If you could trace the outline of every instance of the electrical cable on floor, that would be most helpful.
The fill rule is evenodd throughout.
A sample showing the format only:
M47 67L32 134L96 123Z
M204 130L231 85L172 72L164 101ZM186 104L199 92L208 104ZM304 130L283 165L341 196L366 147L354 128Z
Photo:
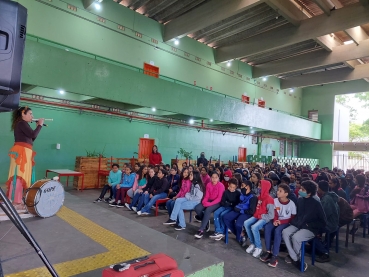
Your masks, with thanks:
M31 254L33 254L36 252L33 250L30 252L19 255L14 255L11 257L0 261L2 262L2 263L13 260L17 258L23 257Z
M11 228L4 234L6 235L2 235L4 236L0 238L0 241L9 233L14 226L15 225L11 226Z

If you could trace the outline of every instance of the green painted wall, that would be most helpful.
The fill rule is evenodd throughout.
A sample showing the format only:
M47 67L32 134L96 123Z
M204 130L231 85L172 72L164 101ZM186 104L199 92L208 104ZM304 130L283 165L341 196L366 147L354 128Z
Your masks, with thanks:
M70 0L66 2L58 0L49 1L45 0L17 0L23 5L27 7L29 16L27 29L28 33L57 43L89 53L141 68L144 62L154 61L156 66L160 66L160 74L192 84L196 81L198 86L216 91L239 99L245 91L252 99L263 97L269 107L290 113L300 115L301 111L301 89L297 89L292 95L285 91L277 91L280 87L278 78L271 77L264 83L261 79L251 80L251 66L234 60L230 69L223 64L218 65L214 63L214 56L213 49L201 43L187 37L181 39L179 47L173 48L173 43L162 43L163 26L157 22L135 12L110 0L102 3L103 8L99 14L95 11L89 12L83 9L81 0ZM67 2L77 7L77 13L67 8ZM117 29L118 24L126 27L124 31ZM105 23L98 21L98 16L105 18ZM144 35L140 38L136 36L136 31ZM152 43L151 38L158 40L158 44ZM158 46L159 50L155 50L154 46ZM186 57L185 52L191 55ZM201 61L196 60L197 56Z
M304 88L302 96L302 116L307 116L309 110L318 110L319 120L322 124L321 140L333 140L334 109L336 95L369 91L369 83L363 80L357 80L359 81L344 82L320 86ZM329 143L323 143L303 142L301 145L300 157L316 158L320 160L321 166L325 166L332 167L333 146Z
M195 158L201 151L205 151L207 157L221 155L221 160L227 161L232 160L232 156L238 155L238 147L247 147L247 154L257 154L257 145L252 143L250 137L228 134L223 136L221 133L198 131L196 129L172 127L168 128L164 125L157 125L153 123L134 122L130 123L126 118L119 118L83 112L82 114L75 110L69 110L48 106L28 104L33 110L35 117L53 118L48 127L43 128L34 145L34 149L37 153L36 160L36 169L37 179L43 178L46 169L57 168L63 168L74 169L75 157L86 155L86 150L91 151L95 150L99 152L105 148L105 156L132 157L134 152L138 151L139 138L144 137L144 134L149 134L150 138L154 138L162 155L165 163L170 163L170 159L175 158L180 147L192 152ZM3 131L0 135L0 165L0 183L5 182L8 175L8 169L9 159L7 154L14 141L13 134L10 130L10 113L0 113L0 120ZM272 150L277 150L278 140L267 140L264 142L270 144ZM56 149L56 143L61 143L61 150Z
M115 64L93 59L85 56L65 51L52 46L27 39L23 69L22 82L43 87L57 89L62 88L69 92L148 107L154 106L158 109L207 119L211 117L215 120L255 127L282 133L320 139L321 124L272 110L265 109L251 105L247 105L236 99L210 93L164 80L151 77Z

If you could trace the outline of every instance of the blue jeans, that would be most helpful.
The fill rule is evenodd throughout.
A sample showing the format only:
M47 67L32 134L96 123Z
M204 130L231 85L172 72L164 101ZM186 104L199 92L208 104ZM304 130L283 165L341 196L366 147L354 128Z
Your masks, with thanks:
M130 205L129 206L131 209L139 202L140 198L143 194L144 193L137 193L139 192L135 193L132 200Z
M240 241L241 238L242 228L244 226L244 222L251 217L251 215L243 214L240 213L235 211L232 211L223 216L223 220L227 228L231 230L232 233L236 236L236 240L239 241Z
M166 206L169 216L169 218L171 214L175 204L176 200L173 200L171 199L166 202Z
M232 211L232 207L226 207L220 206L214 213L214 220L215 232L223 234L225 230L225 224L223 218L223 216Z
M186 227L185 219L183 210L193 210L197 204L199 204L200 201L190 201L185 198L178 198L175 202L170 218L172 220L177 220L177 217L179 222L178 225L184 228Z
M244 222L244 226L251 243L254 244L256 248L262 249L262 245L260 237L260 229L262 229L266 223L266 221L262 219L258 219L254 217L252 217L250 218Z
M148 192L147 194L143 193L141 197L140 196L139 201L137 207L137 211L141 211L141 210L143 206L147 205L148 201L149 203L150 197L149 199L150 195Z
M159 193L161 194L154 195L148 202L141 210L142 214L143 213L145 212L150 213L151 208L154 204L155 206L156 201L160 199L164 199L167 198L167 193Z
M282 224L278 226L277 227L273 225L273 221L271 221L266 224L264 228L265 240L266 249L267 251L271 251L271 244L273 233L274 230L274 237L273 250L272 252L273 256L278 256L281 242L282 238L282 231L290 225L288 224Z

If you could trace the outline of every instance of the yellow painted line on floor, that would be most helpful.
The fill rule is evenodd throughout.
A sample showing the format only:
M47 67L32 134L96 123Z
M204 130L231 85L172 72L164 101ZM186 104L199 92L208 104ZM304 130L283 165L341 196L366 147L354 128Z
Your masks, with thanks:
M108 252L90 256L83 258L65 262L54 265L55 270L57 271L60 277L65 277L72 276L108 266L116 263L137 258L150 254L150 253L110 231L104 228L66 207L63 207L56 215L88 237L100 244L109 250ZM7 275L4 277L47 277L51 276L46 267L42 267Z

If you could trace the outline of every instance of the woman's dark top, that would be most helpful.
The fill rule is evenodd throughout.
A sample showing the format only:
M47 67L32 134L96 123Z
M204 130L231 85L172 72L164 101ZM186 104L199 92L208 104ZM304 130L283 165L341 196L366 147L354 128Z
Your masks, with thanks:
M39 133L42 127L43 126L38 125L34 131L29 125L27 121L21 120L21 121L17 123L14 129L14 134L15 142L21 142L33 145L33 141L35 140Z

